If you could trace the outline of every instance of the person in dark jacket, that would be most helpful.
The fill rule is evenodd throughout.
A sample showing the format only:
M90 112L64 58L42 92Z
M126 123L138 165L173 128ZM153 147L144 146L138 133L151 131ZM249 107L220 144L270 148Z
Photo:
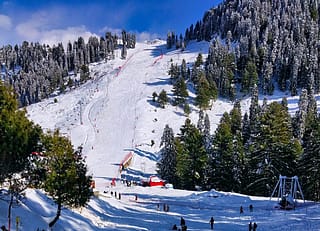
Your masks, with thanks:
M256 231L257 227L257 225L254 221L253 227L253 231Z
M209 222L211 227L211 229L213 229L214 222L214 218L212 216Z
M181 217L180 224L181 226L185 226L185 221L183 217Z

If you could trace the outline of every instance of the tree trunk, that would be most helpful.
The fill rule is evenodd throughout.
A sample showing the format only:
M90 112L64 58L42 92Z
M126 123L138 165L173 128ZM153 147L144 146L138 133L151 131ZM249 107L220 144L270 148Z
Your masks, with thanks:
M8 230L10 231L11 227L11 212L13 201L13 196L14 198L12 191L10 194L10 200L8 210Z
M62 208L61 203L58 203L58 206L56 215L54 219L49 223L49 226L51 229L58 220L61 214L61 206Z

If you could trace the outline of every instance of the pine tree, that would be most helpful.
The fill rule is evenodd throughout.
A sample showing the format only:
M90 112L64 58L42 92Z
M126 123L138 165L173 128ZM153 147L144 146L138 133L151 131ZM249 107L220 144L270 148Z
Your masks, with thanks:
M201 186L202 182L204 182L204 173L205 175L204 167L207 160L207 155L203 143L202 137L198 129L191 123L190 119L186 119L185 124L181 128L181 134L179 134L179 139L181 143L182 149L185 153L179 154L180 158L178 158L179 162L180 170L181 168L180 176L182 187L189 190L194 190L196 186Z
M229 113L231 126L231 132L233 136L233 143L232 152L234 164L233 167L233 173L234 183L233 190L240 192L244 192L243 191L245 187L243 186L246 185L246 168L247 158L244 153L244 149L242 133L242 119L241 106L239 101L236 101L233 108Z
M178 78L176 82L173 86L173 90L172 91L175 97L174 100L174 104L177 105L182 105L186 102L186 98L189 96L188 93L186 84L184 79L182 78Z
M172 128L169 127L169 125L166 125L163 132L161 139L160 147L164 146L163 147L160 152L160 161L157 163L158 171L157 171L161 178L175 185L176 185L177 181L176 171L177 165L177 153L174 138L174 134Z
M73 207L80 207L85 205L88 201L92 193L90 189L91 177L87 176L87 169L82 157L81 156L81 149L74 152L71 142L66 138L60 135L58 131L56 131L52 134L46 134L43 138L43 146L45 155L46 175L43 184L44 189L53 199L57 205L57 213L53 220L49 223L49 227L53 227L61 215L62 205L65 205Z
M27 119L25 110L18 110L18 103L15 97L13 90L8 88L1 83L0 84L0 138L1 136L0 143L0 182L2 182L6 179L10 179L15 173L19 173L25 170L29 162L28 158L39 142L41 133L41 128Z
M25 110L18 110L18 103L15 97L13 90L4 86L0 81L0 158L0 183L6 182L9 186L10 199L9 201L8 210L9 226L11 223L11 211L14 197L16 197L27 187L29 179L27 172L29 165L29 158L31 154L36 148L40 139L41 132L41 128L27 119Z
M291 124L291 119L287 110L279 103L273 102L268 105L265 112L260 116L260 135L251 146L252 147L251 152L250 164L254 179L251 179L250 191L260 195L270 195L272 188L276 183L279 175L293 175L296 168L296 161L302 151L298 141L294 139Z
M185 59L183 59L181 65L181 66L180 70L181 68L180 72L182 77L187 80L189 77L187 71L187 65Z
M303 153L299 162L299 172L301 176L302 187L304 191L304 194L307 199L318 201L320 200L320 117L314 117L313 113L308 113L306 123L306 127L305 132L303 138Z
M241 81L241 92L244 92L245 94L250 93L255 84L257 84L258 78L258 72L257 74L256 66L252 61L248 61L245 68Z
M169 99L168 98L166 91L163 89L159 94L157 102L158 102L161 108L165 108L165 106L168 102Z
M303 89L301 92L299 99L298 105L299 109L296 112L294 120L294 127L295 137L300 140L302 139L304 133L305 127L306 118L308 110L308 94L306 89Z
M203 58L201 53L199 53L197 57L194 65L196 66L194 67L198 67L197 68L201 66L203 63Z
M207 109L209 106L210 98L211 96L210 87L209 83L206 78L204 72L200 71L202 72L199 72L200 76L198 78L198 83L196 86L196 96L195 101L196 105L198 105L200 109Z
M211 187L217 190L228 191L232 191L232 188L235 182L233 172L234 163L233 154L233 136L231 130L231 123L229 115L226 111L222 117L214 135L212 156L211 158L213 170L211 171L214 175L209 176L209 183Z

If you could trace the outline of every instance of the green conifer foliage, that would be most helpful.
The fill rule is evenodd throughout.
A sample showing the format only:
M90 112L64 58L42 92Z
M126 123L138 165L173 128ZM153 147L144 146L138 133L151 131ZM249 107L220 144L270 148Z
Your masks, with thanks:
M303 145L304 151L299 162L299 170L301 177L302 187L306 198L311 200L320 201L320 118L318 117L315 118L311 113L308 113L307 119L307 123L306 128L303 139Z
M22 172L27 166L28 162L28 158L37 145L41 132L40 127L35 125L27 119L25 110L18 110L18 105L14 92L0 83L0 182L3 182L7 178L11 178L13 174Z
M256 147L254 152L251 153L251 170L254 176L254 180L251 183L250 187L254 187L255 194L263 195L266 196L271 194L273 187L276 183L279 175L291 176L291 175L295 174L296 164L297 159L301 151L301 147L297 141L293 138L293 134L291 126L291 119L286 108L278 102L272 102L267 107L265 111L260 118L260 135L252 145Z
M52 134L48 134L44 136L43 141L45 151L46 167L47 170L43 186L46 192L51 196L58 206L56 216L49 224L51 228L58 220L61 214L62 205L66 205L72 207L80 207L86 204L92 194L90 189L91 177L87 176L87 169L82 157L81 156L81 149L75 152L70 141L65 137L61 136L57 130Z
M207 160L207 156L204 145L201 133L196 127L196 126L191 123L190 119L186 119L185 123L180 130L181 130L181 134L179 135L179 139L181 146L181 153L178 154L178 170L181 180L182 187L190 190L194 190L196 186L202 186L204 175L204 167Z

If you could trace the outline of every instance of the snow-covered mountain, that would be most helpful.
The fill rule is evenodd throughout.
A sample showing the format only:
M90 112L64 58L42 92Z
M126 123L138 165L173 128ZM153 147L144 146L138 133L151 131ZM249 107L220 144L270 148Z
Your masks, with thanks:
M248 223L252 221L258 224L258 230L320 230L320 205L310 203L291 211L281 211L273 208L274 202L266 198L252 197L237 194L212 191L208 192L198 192L170 189L135 186L127 187L120 179L137 180L155 174L161 135L166 124L173 128L174 134L178 133L186 118L182 109L168 105L163 110L152 102L152 92L158 93L163 89L171 96L172 86L169 82L168 70L172 62L180 65L184 58L189 65L194 62L199 52L206 56L209 44L205 42L191 42L184 51L176 50L167 50L164 41L158 40L152 42L138 43L135 49L128 50L127 60L120 59L120 51L114 60L90 65L91 80L82 86L57 97L29 106L27 110L29 118L49 130L57 129L70 138L75 147L82 145L87 164L96 184L96 194L85 208L73 210L65 208L53 230L169 230L173 224L180 225L180 217L184 217L189 230L210 230L209 220L212 215L215 219L215 230L248 230ZM28 189L25 197L20 204L13 209L12 214L13 225L11 230L47 230L47 223L54 217L56 210L54 203L42 191ZM212 104L211 110L207 111L211 124L211 133L215 130L223 113L231 110L233 103L220 99ZM119 174L119 164L130 151L134 154L129 169ZM0 225L7 224L7 202L0 199ZM193 123L197 123L199 110L192 106L189 117ZM298 97L294 97L289 101L289 109L292 114L297 107ZM245 96L241 102L243 112L247 111L250 104L250 98ZM284 94L276 93L270 100L281 100ZM169 212L163 211L163 204L169 205ZM117 186L111 187L110 183L115 177ZM19 228L15 226L16 217L20 217ZM244 214L238 213L241 205L244 209ZM251 203L254 208L252 213L248 208ZM1 198L6 198L4 190ZM195 96L190 92L191 100Z

